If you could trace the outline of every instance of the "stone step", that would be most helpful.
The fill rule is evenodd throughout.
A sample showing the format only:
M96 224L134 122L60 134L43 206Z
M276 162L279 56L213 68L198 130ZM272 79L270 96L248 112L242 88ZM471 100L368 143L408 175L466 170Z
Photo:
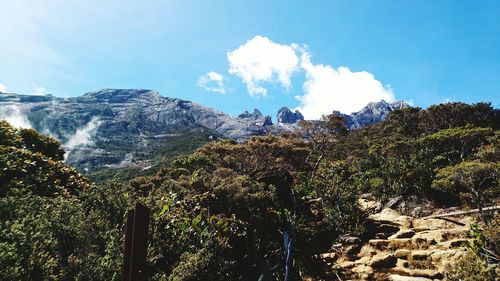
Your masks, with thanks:
M366 264L374 269L391 268L396 266L397 258L392 254L389 254L385 255L380 255L372 257L370 261L366 262L368 263Z
M435 251L436 250L417 250L415 251L411 251L410 255L410 259L414 261L423 261L428 259Z
M415 277L421 277L431 279L442 279L443 275L440 271L428 269L414 269L402 268L398 267L396 268L392 268L388 269L388 273L395 274L404 276Z
M387 280L392 281L432 281L433 279L426 278L422 277L417 277L405 276L396 274L392 274L387 277Z
M409 268L409 261L406 259L402 259L398 258L396 263L396 267L405 268Z
M446 249L452 249L457 248L466 247L470 246L473 240L474 239L459 238L458 239L454 239L443 242L437 244Z
M411 252L410 250L406 249L399 249L395 251L394 254L396 258L403 259L407 260Z
M376 250L381 251L395 251L399 249L406 249L410 250L419 249L425 249L437 244L436 240L429 240L424 238L418 237L411 238L398 238L389 240L385 239L372 239L368 241L369 245Z
M462 228L456 228L452 229L442 229L430 230L422 231L417 233L412 237L415 239L424 239L429 241L433 240L437 242L443 242L454 239L463 239L468 238L469 234L469 231Z
M415 234L416 232L412 229L402 229L393 235L387 238L389 239L389 240L405 238L412 238Z
M412 224L413 218L412 218L408 216L404 216L400 214L396 211L389 208L385 208L380 212L376 214L370 215L369 218L375 221L383 222L387 223L396 224L404 228L411 228Z
M451 250L446 250L436 251L432 254L431 254L430 258L432 262L436 267L440 269L444 269L446 268L452 263L458 260L464 253L465 252L458 249L449 249Z
M466 230L470 228L470 224L473 222L472 217L467 217L463 218L455 218L458 222L465 224L462 226L458 225L455 223L441 219L419 219L417 218L413 219L412 224L413 228L418 229L436 230L441 229L446 229L461 228L466 229Z
M338 255L335 253L321 253L323 254L319 254L319 258L326 262L327 262L331 263L336 261L338 259Z

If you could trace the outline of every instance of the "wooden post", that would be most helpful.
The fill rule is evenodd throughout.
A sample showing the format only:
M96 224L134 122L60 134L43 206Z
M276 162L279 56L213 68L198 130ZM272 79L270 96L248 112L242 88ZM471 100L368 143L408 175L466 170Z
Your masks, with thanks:
M252 281L257 280L258 276L257 275L257 265L256 246L255 231L253 227L248 225L247 230L247 253L248 271L246 276L246 280Z
M130 277L130 267L131 253L132 241L134 221L134 217L135 211L133 210L128 210L127 213L126 224L125 235L124 258L122 268L122 281L127 281L131 280Z
M129 210L127 213L127 218L125 238L124 258L122 270L122 281L138 281L147 280L146 268L147 246L147 241L150 212L148 208L141 204L137 203L134 210Z

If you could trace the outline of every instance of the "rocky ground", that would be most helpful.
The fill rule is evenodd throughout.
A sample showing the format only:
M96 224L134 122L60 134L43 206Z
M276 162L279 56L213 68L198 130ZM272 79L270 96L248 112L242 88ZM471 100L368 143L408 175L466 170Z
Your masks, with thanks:
M351 237L344 239L343 243L335 245L334 251L319 256L337 272L342 280L391 280L395 281L412 280L442 280L448 267L461 255L465 254L465 247L472 241L469 234L470 224L474 221L471 216L454 217L449 220L402 215L397 211L387 207L382 209L379 203L360 198L360 204L366 208L379 211L371 215L365 235L361 237Z

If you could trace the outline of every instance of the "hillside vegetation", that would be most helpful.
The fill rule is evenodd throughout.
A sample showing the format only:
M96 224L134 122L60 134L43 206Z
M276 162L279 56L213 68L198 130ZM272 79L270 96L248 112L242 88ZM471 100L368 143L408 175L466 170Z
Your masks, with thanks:
M192 153L177 158L154 175L139 177L127 182L112 180L95 185L62 162L64 152L56 141L32 130L16 129L0 120L0 277L5 280L118 280L122 261L124 213L138 201L151 208L152 213L148 251L148 273L150 280L243 280L250 274L262 274L274 280L296 280L306 276L336 281L338 274L317 255L329 251L334 243L344 237L362 235L367 215L357 202L358 197L369 194L383 203L398 196L404 201L400 211L409 212L422 205L480 208L498 203L500 192L500 111L484 103L473 104L449 103L430 107L426 109L408 108L391 112L384 122L354 131L346 130L340 116L325 116L321 122L300 122L301 131L292 135L254 137L243 143L226 140L212 141ZM481 233L482 245L498 257L498 233ZM481 218L485 226L498 222L498 216L485 216Z

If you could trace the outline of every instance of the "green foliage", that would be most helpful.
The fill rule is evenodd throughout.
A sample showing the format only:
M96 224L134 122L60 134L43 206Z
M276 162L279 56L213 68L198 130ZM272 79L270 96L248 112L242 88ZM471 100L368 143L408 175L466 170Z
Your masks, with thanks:
M454 263L448 269L446 273L446 280L494 280L500 273L500 268L498 268L498 264L495 266L498 261L495 255L498 255L498 249L490 248L489 245L494 238L494 242L498 244L498 236L499 232L498 227L491 228L492 232L486 231L483 228L476 224L472 224L470 229L471 237L473 238L473 242L471 246L463 256L462 256ZM495 233L495 237L488 237L493 232ZM489 258L493 258L494 263L490 263ZM490 228L489 224L486 228Z
M19 133L22 139L24 148L25 148L33 152L39 152L52 159L57 160L64 160L64 150L60 147L60 143L53 138L41 135L32 129L22 129Z
M360 234L366 216L357 205L358 195L368 192L383 200L400 195L406 200L432 200L444 204L456 204L455 197L469 204L483 204L498 201L500 148L499 113L488 104L450 103L425 109L409 108L392 112L384 122L357 131L346 131L342 124L343 120L335 116L325 116L320 122L301 122L304 136L264 136L252 138L242 144L227 140L214 141L197 148L207 141L207 136L195 133L178 135L165 145L151 147L149 152L137 156L140 161L151 161L152 169L142 170L142 166L118 170L104 169L91 175L101 183L93 185L75 170L62 164L64 152L56 141L30 130L19 130L0 120L0 275L3 280L118 280L122 259L124 217L125 211L139 201L152 210L148 251L148 276L150 280L243 280L252 261L265 271L278 264L272 275L273 280L283 280L285 252L283 244L284 233L290 234L293 240L292 254L295 278L299 278L299 272L325 279L327 274L315 257L331 249L332 243L341 236ZM486 279L492 276L491 268L479 258L476 251L449 275L463 278L476 274ZM491 249L496 249L495 238L489 239L475 239ZM249 252L255 253L255 260L251 260Z
M97 194L102 191L93 187L75 169L65 166L60 160L64 154L57 142L50 138L42 136L31 130L17 130L2 122L0 126L3 137L0 152L0 276L5 280L87 280L96 278L102 280L116 279L121 257L121 233L120 229L124 208L113 191L106 194L106 201L98 202L105 199Z
M498 270L491 266L475 253L472 251L468 251L465 255L460 258L453 266L446 271L445 280L479 281L487 281L494 280L500 273Z
M310 184L310 188L313 189L317 197L321 199L320 203L322 212L324 215L329 227L332 228L337 235L347 234L358 235L362 232L362 224L366 215L359 207L357 203L357 198L360 193L356 184L352 184L356 181L356 176L351 169L350 164L346 161L341 160L339 161L331 161L323 163L319 168L317 175Z
M348 159L356 176L348 180L360 183L359 190L372 193L383 199L399 196L406 198L417 198L435 201L440 204L456 204L460 195L458 191L450 188L442 188L438 182L433 183L438 175L440 170L457 165L463 162L498 162L500 143L498 133L499 110L491 108L489 104L482 103L471 105L460 103L451 103L429 107L425 110L414 108L408 108L391 112L384 122L341 136L339 142L343 144L332 148L332 152L326 154L328 159ZM443 177L449 169L441 171L439 178Z
M457 194L467 203L472 203L480 209L484 203L491 202L500 196L500 184L499 180L500 176L500 163L494 163L471 161L466 161L452 166L448 166L439 170L436 180L432 183L434 187L453 194Z

